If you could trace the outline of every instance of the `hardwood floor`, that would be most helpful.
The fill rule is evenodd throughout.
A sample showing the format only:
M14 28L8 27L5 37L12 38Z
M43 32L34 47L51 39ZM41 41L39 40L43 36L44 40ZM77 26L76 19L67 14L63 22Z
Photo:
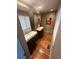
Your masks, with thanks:
M50 33L44 33L43 37L39 39L36 43L37 43L37 46L35 50L31 56L30 59L49 59L50 47L51 40L52 36Z

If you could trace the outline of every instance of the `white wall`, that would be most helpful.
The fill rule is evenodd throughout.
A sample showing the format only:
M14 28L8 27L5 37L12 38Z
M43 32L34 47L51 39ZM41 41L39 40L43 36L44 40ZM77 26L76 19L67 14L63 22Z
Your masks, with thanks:
M57 15L55 25L53 33L53 44L54 44L56 37L59 25L61 17L61 10L59 8Z
M56 18L55 26L54 29L52 38L51 49L49 50L51 50L49 59L61 59L61 20L60 22L61 18L61 9L59 8Z
M52 47L52 54L51 59L61 59L61 24L60 22L57 33L54 44Z

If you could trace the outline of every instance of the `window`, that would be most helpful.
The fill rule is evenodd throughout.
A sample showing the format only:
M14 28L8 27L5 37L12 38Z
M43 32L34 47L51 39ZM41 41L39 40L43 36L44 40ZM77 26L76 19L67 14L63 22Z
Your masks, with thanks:
M19 21L20 21L23 32L27 32L31 30L30 21L29 16L25 16L19 15Z

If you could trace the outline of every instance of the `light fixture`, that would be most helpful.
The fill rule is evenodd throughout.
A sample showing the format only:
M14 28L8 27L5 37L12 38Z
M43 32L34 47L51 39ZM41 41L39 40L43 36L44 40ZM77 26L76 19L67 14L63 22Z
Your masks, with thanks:
M50 9L50 11L53 11L53 9Z
M42 9L42 6L39 6L38 9Z

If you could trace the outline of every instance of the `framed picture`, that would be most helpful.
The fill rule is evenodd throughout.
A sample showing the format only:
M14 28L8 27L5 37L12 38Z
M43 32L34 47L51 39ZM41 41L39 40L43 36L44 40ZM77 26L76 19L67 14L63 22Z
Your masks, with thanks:
M52 18L50 17L46 19L46 23L47 25L51 25L51 22Z

